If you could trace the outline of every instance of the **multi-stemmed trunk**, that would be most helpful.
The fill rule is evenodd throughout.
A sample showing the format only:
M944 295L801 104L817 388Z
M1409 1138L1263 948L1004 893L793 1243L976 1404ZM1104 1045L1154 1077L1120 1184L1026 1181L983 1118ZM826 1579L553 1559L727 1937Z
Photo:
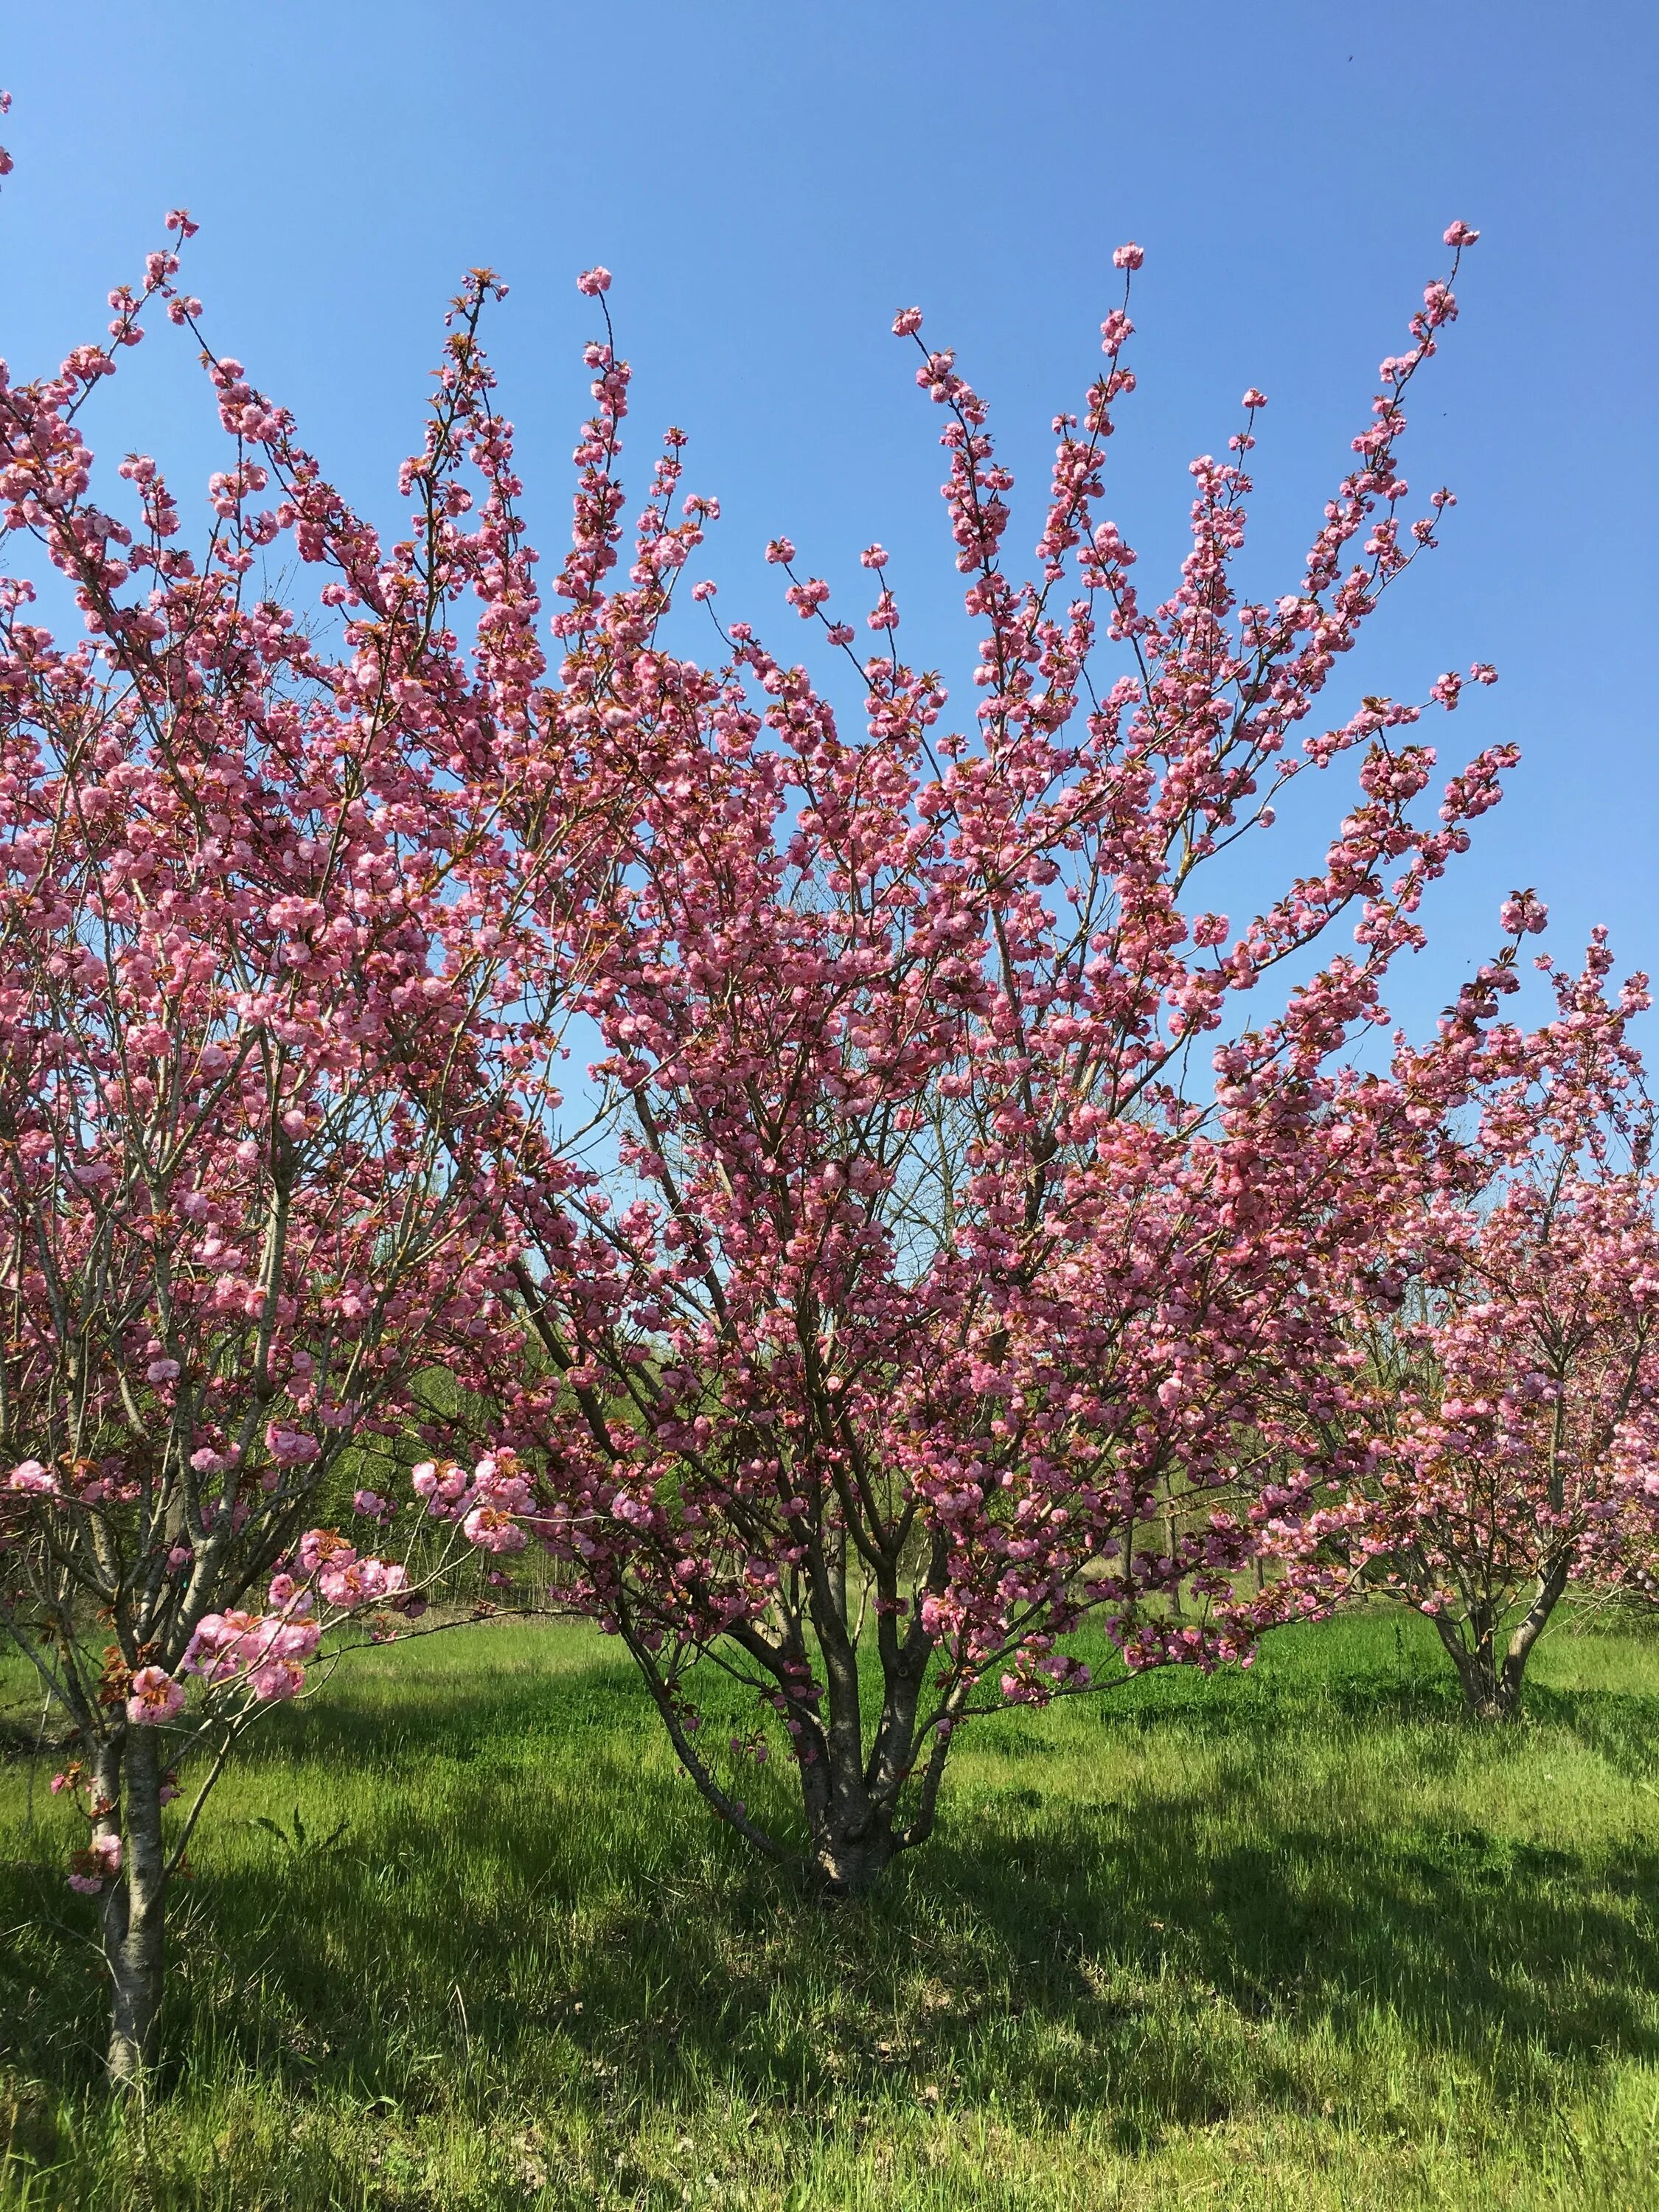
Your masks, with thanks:
M166 1867L161 1822L161 1772L155 1735L147 1729L127 1729L100 1752L94 1765L100 1799L111 1808L95 1825L94 1832L125 1830L121 1869L109 1880L102 1899L102 1948L111 1984L111 2014L106 2069L112 2088L142 2092L155 2065L163 1984Z
M944 1746L937 1741L916 1799L908 1794L916 1759L920 1705L933 1643L914 1621L902 1636L892 1615L878 1615L875 1641L882 1687L882 1704L866 1747L860 1687L862 1651L848 1631L842 1608L813 1606L824 1681L824 1717L821 1726L794 1739L811 1869L828 1895L853 1897L871 1890L899 1852L924 1840L931 1830Z
M1516 1718L1527 1662L1566 1587L1569 1564L1565 1557L1547 1564L1528 1609L1505 1639L1501 1634L1503 1609L1496 1600L1482 1600L1462 1619L1436 1615L1436 1628L1457 1673L1469 1717L1483 1721L1504 1721Z
M733 1639L761 1676L776 1686L769 1694L790 1726L805 1832L805 1851L793 1850L757 1822L744 1802L722 1784L700 1751L678 1698L641 1638L623 1627L685 1768L713 1808L769 1857L800 1865L825 1898L850 1899L870 1892L898 1855L926 1841L932 1832L951 1734L969 1692L966 1679L933 1683L933 1707L924 1714L923 1698L938 1640L923 1628L918 1604L900 1607L893 1571L878 1576L874 1632L861 1634L848 1606L845 1564L835 1546L823 1545L801 1563L802 1604L787 1608L779 1633L753 1626L732 1632ZM882 1698L872 1727L866 1728L861 1689L874 1662Z

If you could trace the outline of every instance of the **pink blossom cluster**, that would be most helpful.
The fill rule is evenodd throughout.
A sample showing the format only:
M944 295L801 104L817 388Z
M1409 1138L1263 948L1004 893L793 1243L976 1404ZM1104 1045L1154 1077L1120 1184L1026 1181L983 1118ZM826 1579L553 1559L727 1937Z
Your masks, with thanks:
M160 1666L148 1665L137 1669L131 1677L125 1710L129 1723L136 1726L162 1726L176 1718L185 1707L185 1687Z
M292 1698L304 1685L305 1663L314 1656L328 1623L318 1603L341 1618L371 1606L404 1601L410 1585L404 1565L360 1554L349 1541L329 1528L312 1528L301 1538L291 1565L271 1579L265 1613L236 1609L205 1614L197 1624L179 1666L180 1673L198 1674L204 1686L246 1685L260 1701Z
M94 1836L89 1844L75 1853L67 1879L70 1888L83 1894L97 1894L121 1872L124 1851L119 1834L107 1832Z
M504 1449L482 1458L471 1471L452 1462L422 1462L412 1470L412 1486L431 1517L460 1522L467 1540L483 1550L495 1553L523 1550L529 1539L520 1520L534 1510L532 1486L511 1451Z

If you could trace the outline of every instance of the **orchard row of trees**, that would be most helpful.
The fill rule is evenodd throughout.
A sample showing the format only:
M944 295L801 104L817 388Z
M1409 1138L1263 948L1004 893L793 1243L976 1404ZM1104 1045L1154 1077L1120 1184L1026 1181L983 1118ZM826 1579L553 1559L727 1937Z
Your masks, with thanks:
M895 321L940 426L945 518L980 648L966 708L907 653L888 556L865 550L872 607L843 615L783 538L768 550L828 678L715 613L714 585L688 580L717 502L684 489L684 436L670 430L629 521L618 464L629 387L598 269L572 538L544 605L479 325L499 283L476 271L456 302L423 442L402 469L406 534L384 544L239 363L212 351L171 247L53 377L0 384L0 517L17 574L0 586L0 1619L54 1709L87 1831L70 1880L98 1898L112 1993L112 2076L142 2080L155 2056L167 1896L215 1782L258 1714L301 1690L342 1636L402 1634L462 1560L550 1553L562 1601L623 1640L698 1790L755 1849L854 1893L931 1833L951 1743L977 1713L1086 1691L1091 1627L1136 1668L1244 1662L1273 1625L1381 1592L1431 1616L1478 1713L1512 1711L1528 1650L1572 1581L1646 1589L1659 1500L1659 1265L1642 1073L1626 1026L1648 1000L1597 939L1535 1029L1505 1015L1541 905L1517 892L1492 952L1426 1042L1388 1036L1388 971L1425 941L1419 908L1516 759L1500 742L1447 775L1422 727L1493 671L1332 712L1332 678L1385 594L1435 542L1449 495L1407 506L1405 398L1455 316L1462 223L1372 402L1299 572L1261 599L1236 584L1262 394L1249 392L1224 457L1194 462L1189 550L1168 593L1142 601L1133 548L1103 504L1141 251L1122 246L1100 372L1058 438L1030 572L1007 555L1011 489L981 399L912 308ZM149 319L194 334L228 442L198 546L153 458L97 474L85 419ZM1212 890L1297 775L1329 779L1334 830L1258 914L1232 921ZM696 1704L711 1667L756 1699L750 1737L715 1746ZM795 1822L769 1826L744 1792L744 1760L769 1753L799 1777ZM35 617L47 567L81 617L67 645Z

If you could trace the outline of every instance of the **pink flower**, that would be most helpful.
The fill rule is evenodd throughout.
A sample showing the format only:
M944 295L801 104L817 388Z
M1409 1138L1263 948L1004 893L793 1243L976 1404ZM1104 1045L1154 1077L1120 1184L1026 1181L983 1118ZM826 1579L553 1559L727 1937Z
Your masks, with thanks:
M164 1357L151 1360L145 1370L147 1381L153 1384L160 1384L177 1380L180 1372L179 1362L171 1358Z
M29 1460L19 1464L8 1478L6 1487L15 1492L46 1494L58 1494L59 1488L58 1480L35 1460Z
M913 335L921 330L923 319L921 307L913 307L902 311L895 317L892 325L893 334L900 336Z
M1102 350L1113 357L1121 350L1128 337L1133 334L1134 325L1121 309L1113 309L1101 323Z
M326 1603L346 1608L360 1604L366 1595L365 1570L368 1563L348 1559L326 1564L319 1571L317 1579L319 1590Z
M265 1434L267 1446L278 1464L284 1467L307 1465L319 1455L319 1447L316 1439L306 1432L292 1430L274 1423L268 1425Z
M120 1836L107 1832L94 1837L88 1846L72 1854L68 1884L74 1890L82 1894L96 1894L102 1891L106 1881L118 1875L124 1860Z
M815 611L830 597L830 587L827 582L819 578L810 578L806 582L792 585L785 593L786 602L794 606L801 619L811 619Z
M1531 890L1511 893L1500 908L1500 925L1507 934L1541 933L1547 926L1547 908Z
M128 1720L136 1726L159 1726L173 1720L182 1709L185 1701L185 1687L159 1667L151 1665L139 1668L131 1678L126 1707Z
M1115 247L1112 255L1113 265L1118 269L1133 271L1143 267L1146 258L1145 252L1136 242L1131 241Z
M526 1531L507 1514L495 1506L477 1506L466 1516L463 1525L465 1536L478 1547L495 1553L520 1551L525 1547L528 1540Z
M768 542L764 556L768 562L775 565L787 564L794 559L796 552L795 545L787 538L781 537Z
M596 265L578 276L576 281L578 291L586 297L596 297L608 291L612 281L611 273L602 265Z
M307 1574L314 1573L325 1564L338 1566L350 1564L357 1556L356 1547L334 1529L319 1528L306 1531L300 1539L296 1555L300 1566Z
M1243 396L1242 404L1248 410L1254 411L1265 407L1267 403L1267 396L1253 386Z
M257 1697L273 1702L285 1700L295 1696L304 1684L304 1668L296 1658L273 1656L255 1668L249 1677Z
M225 1658L227 1649L234 1644L250 1617L234 1613L228 1616L211 1612L202 1618L192 1634L179 1668L181 1673L197 1672L205 1682L213 1682L235 1671L234 1662Z
M426 1501L428 1514L434 1517L453 1520L472 1486L472 1479L466 1470L452 1462L439 1463L428 1461L417 1463L411 1472L411 1484L416 1494Z
M1443 243L1459 250L1477 241L1480 233L1459 219L1449 225L1443 234Z

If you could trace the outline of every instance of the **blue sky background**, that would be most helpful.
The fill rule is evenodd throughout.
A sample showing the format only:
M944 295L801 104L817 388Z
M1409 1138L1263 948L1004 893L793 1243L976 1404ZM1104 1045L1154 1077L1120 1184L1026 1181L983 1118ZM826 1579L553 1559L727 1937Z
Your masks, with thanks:
M1404 470L1419 495L1446 481L1461 497L1443 550L1408 577L1328 697L1340 721L1366 690L1419 696L1442 668L1492 659L1503 680L1434 731L1443 757L1512 737L1526 753L1506 800L1429 909L1432 942L1391 995L1418 1028L1494 939L1498 900L1514 884L1539 887L1563 957L1605 920L1624 964L1659 968L1655 685L1656 11L1638 1L1439 0L1376 9L1333 0L970 0L946 9L896 0L614 0L603 10L532 0L286 0L276 9L201 0L82 0L68 27L56 10L15 11L0 46L16 171L0 198L0 352L25 376L103 329L108 286L137 273L169 206L183 202L203 226L188 266L216 343L289 406L333 478L377 520L396 520L395 463L416 444L444 304L466 265L487 261L513 285L490 333L545 555L560 550L593 315L571 280L596 259L617 272L611 303L637 378L627 459L638 485L664 422L691 433L687 481L725 509L701 572L719 577L722 615L755 618L781 651L804 649L761 548L785 531L855 619L868 603L856 553L873 537L891 548L908 651L937 662L967 713L973 645L939 504L938 424L888 324L914 301L981 392L1023 487L1012 544L1035 537L1054 412L1074 404L1096 368L1114 245L1133 236L1149 252L1135 295L1137 392L1112 443L1108 507L1141 550L1143 595L1173 574L1182 547L1191 455L1223 447L1248 383L1267 390L1247 585L1285 590L1375 388L1455 216L1483 230L1458 286L1464 315L1414 397ZM159 330L100 398L94 444L156 452L185 495L220 461L213 416L185 343ZM1235 884L1239 906L1316 854L1345 795L1328 783L1287 811L1268 870Z

